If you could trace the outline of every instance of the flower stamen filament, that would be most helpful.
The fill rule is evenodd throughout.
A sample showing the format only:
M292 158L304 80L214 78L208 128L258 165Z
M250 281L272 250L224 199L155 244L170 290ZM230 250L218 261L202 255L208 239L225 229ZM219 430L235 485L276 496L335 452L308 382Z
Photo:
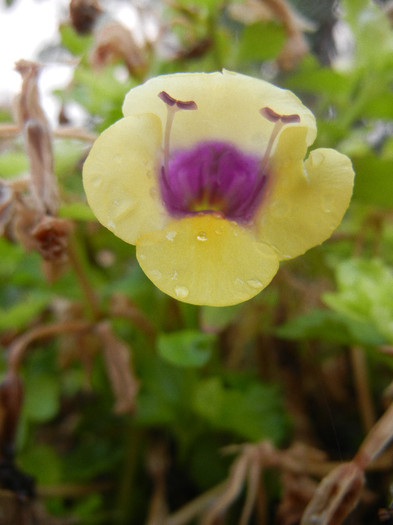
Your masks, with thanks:
M173 121L176 114L178 110L194 110L198 109L197 104L193 101L184 101L178 100L174 98L164 91L161 91L157 96L167 105L167 116L164 133L164 143L163 147L164 153L164 166L165 176L168 176L169 161L170 147L170 137Z
M261 173L263 174L267 167L270 157L272 149L277 138L283 127L287 124L296 123L300 123L300 116L297 114L281 115L277 113L269 107L264 107L260 109L260 114L269 121L274 123L274 126L268 141L268 143L261 162Z

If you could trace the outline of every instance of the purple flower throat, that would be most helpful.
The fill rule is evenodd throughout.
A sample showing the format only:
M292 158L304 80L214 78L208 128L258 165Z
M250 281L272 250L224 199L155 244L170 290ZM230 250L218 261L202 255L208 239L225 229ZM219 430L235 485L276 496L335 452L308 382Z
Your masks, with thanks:
M189 149L175 151L170 156L170 133L175 114L179 110L197 110L195 101L179 101L162 91L158 96L167 104L168 113L164 136L164 161L160 173L160 189L163 202L169 214L176 218L199 213L219 213L230 220L246 224L252 220L262 201L269 175L268 162L272 147L279 132L285 124L299 122L301 118L297 115L280 115L266 107L260 110L261 114L275 124L263 158L241 151L231 143L217 140L203 141Z

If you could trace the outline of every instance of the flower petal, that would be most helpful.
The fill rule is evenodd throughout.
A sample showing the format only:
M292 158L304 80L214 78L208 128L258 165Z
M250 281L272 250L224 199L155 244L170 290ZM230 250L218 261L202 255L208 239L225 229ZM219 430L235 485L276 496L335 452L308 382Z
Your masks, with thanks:
M137 257L142 269L158 288L172 297L193 304L201 304L215 306L224 306L236 304L251 298L269 284L278 269L278 259L275 251L265 244L257 241L252 232L215 214L201 214L171 222L165 229L146 234L137 241Z
M144 233L155 230L163 226L167 219L161 204L157 184L158 157L161 143L161 123L154 114L143 114L122 119L103 132L95 142L84 165L83 173L84 185L89 204L100 222L120 238L132 244Z
M291 150L292 159L279 162L280 154L274 166L273 183L257 217L255 222L257 233L257 237L275 248L279 254L280 259L292 258L321 243L328 238L340 223L349 204L352 193L354 174L350 158L332 149L321 148L312 151L305 162L296 159L295 150L300 154L300 145ZM297 142L296 134L288 132L280 147L285 148L292 141Z
M314 141L316 134L316 126L313 114L292 92L282 89L262 80L231 72L225 71L210 73L180 73L155 77L143 84L134 88L127 94L123 107L124 116L148 112L152 112L158 115L164 125L166 120L167 108L157 95L162 91L167 92L170 96L183 101L194 100L198 107L198 111L178 111L171 133L171 142L174 148L183 148L192 146L201 140L207 141L219 138L222 141L229 141L250 152L263 152L269 138L273 124L260 115L259 110L266 105L279 114L298 114L301 120L301 124L307 128L307 146Z

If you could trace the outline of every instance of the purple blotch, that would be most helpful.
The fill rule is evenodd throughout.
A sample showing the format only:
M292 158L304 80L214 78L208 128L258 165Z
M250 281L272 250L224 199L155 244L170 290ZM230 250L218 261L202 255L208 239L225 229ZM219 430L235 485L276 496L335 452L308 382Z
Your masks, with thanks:
M288 115L282 115L281 117L281 121L285 124L293 123L297 123L300 122L300 116L297 114L292 114Z
M268 177L266 173L261 173L261 162L259 157L242 152L230 143L218 141L207 141L198 144L191 149L174 152L169 162L168 174L163 166L160 175L160 190L163 201L168 211L172 216L179 217L204 212L220 212L228 219L243 223L251 221L255 214L262 200Z
M176 103L176 99L175 99L168 94L167 92L163 91L161 91L158 95L159 98L165 103L170 106L174 106Z
M260 113L267 119L272 122L276 122L280 120L281 119L281 115L277 113L269 107L264 107L260 109Z

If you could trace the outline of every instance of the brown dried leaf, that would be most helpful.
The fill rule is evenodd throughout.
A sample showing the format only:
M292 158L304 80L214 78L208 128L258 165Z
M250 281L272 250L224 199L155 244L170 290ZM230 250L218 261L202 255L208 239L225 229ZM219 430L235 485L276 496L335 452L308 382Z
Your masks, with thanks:
M50 127L40 103L37 82L40 66L36 63L24 60L20 60L16 65L17 71L22 75L22 89L18 99L18 115L20 126L25 130L25 137L26 149L30 164L31 188L32 196L36 199L35 208L53 215L57 213L59 202L57 183L53 170L53 157Z
M97 326L97 331L103 343L104 357L108 374L116 400L115 409L116 413L121 413L132 412L135 407L136 396L139 389L139 381L136 377L133 370L131 360L131 349L122 341L116 337L109 322L102 322Z
M19 375L10 369L0 385L0 459L11 459L13 455L14 440L23 399L23 386Z
M22 127L30 119L41 121L43 123L47 122L45 114L41 107L37 83L37 79L40 71L41 66L37 63L21 59L15 65L15 69L21 74L22 80L22 87L21 92L17 100L18 120Z
M57 184L53 169L53 157L50 131L47 125L35 119L29 119L25 124L25 134L26 148L30 164L31 186L32 195L36 198L37 205L42 211L54 215L57 213L59 205L59 198Z
M76 32L80 34L84 34L89 33L92 29L97 17L101 14L102 10L100 5L97 0L71 0L69 9L71 22Z
M365 469L370 463L373 460L381 453L393 438L393 402L377 422L367 435L356 455L354 460L361 468Z
M301 32L296 32L288 37L277 59L279 65L282 70L287 71L291 71L296 68L301 59L308 53L309 47L307 42L304 36Z
M283 494L278 509L277 514L278 522L282 525L293 525L298 524L300 520L305 508L310 501L317 487L317 483L309 477L304 475L298 474L288 471L284 471L281 478L282 490Z
M4 233L11 220L13 214L14 206L14 193L12 187L5 181L0 179L0 235L4 235Z
M93 68L100 68L108 64L119 60L124 61L130 74L138 76L146 69L146 59L143 51L138 45L129 29L118 22L110 22L104 26L97 32L95 44L90 55L90 62Z
M65 219L61 219L45 215L41 219L32 230L31 233L32 238L35 243L35 247L42 256L44 260L51 261L64 261L67 257L68 237L72 229L72 223Z
M361 492L364 486L364 474L361 468L355 462L349 462L338 466L324 478L318 487L302 518L301 525L340 525L343 521L354 508L359 500Z
M289 3L285 0L262 0L273 12L282 23L287 35L287 40L278 58L278 63L283 70L293 70L297 65L302 57L308 52L309 48L303 32L305 30L304 19L299 16ZM306 30L310 30L311 26Z

